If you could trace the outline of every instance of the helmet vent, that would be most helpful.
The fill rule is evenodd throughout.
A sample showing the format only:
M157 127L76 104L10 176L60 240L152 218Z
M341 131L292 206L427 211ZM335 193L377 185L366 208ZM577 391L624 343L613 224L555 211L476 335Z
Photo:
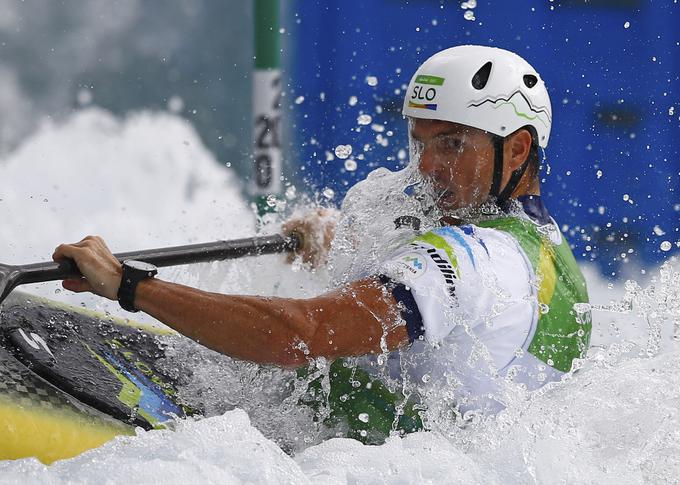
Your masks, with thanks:
M488 81L490 74L492 66L492 62L489 61L482 66L475 74L472 79L472 85L475 89L480 90L484 89Z
M523 76L523 80L525 85L529 88L533 88L538 82L538 80L536 76L531 74L528 74Z

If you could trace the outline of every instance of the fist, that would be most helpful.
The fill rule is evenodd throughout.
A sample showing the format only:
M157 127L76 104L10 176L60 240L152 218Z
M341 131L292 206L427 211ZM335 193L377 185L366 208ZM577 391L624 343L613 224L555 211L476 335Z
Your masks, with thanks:
M301 217L292 218L283 224L282 228L284 235L289 235L294 233L300 237L301 241L301 245L294 255L289 253L287 260L290 264L293 261L295 256L300 256L303 262L314 268L318 267L326 263L331 244L335 233L335 229L340 212L334 209L319 208L305 214Z
M79 242L74 244L62 244L56 248L52 257L54 261L58 262L68 258L74 260L83 276L81 278L64 280L62 284L64 288L76 292L84 292L88 291L112 300L116 300L122 277L122 265L113 255L102 238L97 236L87 236Z

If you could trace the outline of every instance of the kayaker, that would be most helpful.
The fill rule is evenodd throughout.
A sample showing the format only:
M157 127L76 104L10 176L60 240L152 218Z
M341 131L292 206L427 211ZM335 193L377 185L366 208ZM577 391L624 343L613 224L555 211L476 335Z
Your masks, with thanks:
M347 356L394 355L397 349L420 357L413 373L424 383L450 390L451 405L459 413L497 411L507 404L500 389L508 380L530 390L560 379L587 350L591 329L589 314L575 312L574 305L588 300L585 282L567 243L540 197L539 149L547 147L552 118L549 96L540 75L521 57L501 49L479 46L458 46L438 52L419 67L408 87L402 111L409 124L412 160L437 193L437 205L443 215L440 227L419 236L384 261L379 272L314 298L297 299L215 294L160 280L153 267L137 262L118 263L101 238L89 236L77 243L58 246L53 259L74 258L84 278L62 282L65 288L78 292L89 291L116 301L127 310L145 312L204 345L235 358L296 368L319 356L332 360ZM310 246L312 227L294 223L308 243L302 250L305 260L319 260L330 237L316 249ZM461 209L469 209L475 220L461 217Z

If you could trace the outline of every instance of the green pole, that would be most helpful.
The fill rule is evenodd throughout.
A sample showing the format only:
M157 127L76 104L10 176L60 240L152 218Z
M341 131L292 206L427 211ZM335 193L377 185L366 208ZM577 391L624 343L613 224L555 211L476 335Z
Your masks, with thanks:
M254 172L250 192L256 203L260 216L274 210L275 202L282 192L281 175L282 155L280 134L281 102L281 79L279 37L279 0L254 0L255 46L253 81L253 158Z

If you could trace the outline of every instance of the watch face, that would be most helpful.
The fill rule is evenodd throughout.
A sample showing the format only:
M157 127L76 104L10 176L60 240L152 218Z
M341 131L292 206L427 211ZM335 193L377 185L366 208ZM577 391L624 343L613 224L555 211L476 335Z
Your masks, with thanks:
M147 272L151 273L157 271L156 266L145 262L133 260L128 260L123 263L127 266L136 270Z

